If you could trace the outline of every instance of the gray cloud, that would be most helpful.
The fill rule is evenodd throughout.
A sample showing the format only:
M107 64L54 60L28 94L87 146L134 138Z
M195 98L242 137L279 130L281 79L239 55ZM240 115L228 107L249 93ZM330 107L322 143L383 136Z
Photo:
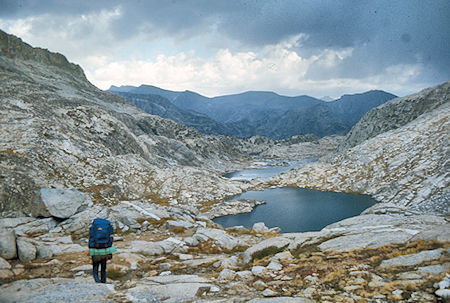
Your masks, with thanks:
M212 41L205 41L205 45L213 45L223 48L233 47L237 50L250 50L278 43L294 35L305 34L296 50L299 55L307 58L325 49L338 50L353 48L352 56L345 58L332 67L311 65L306 76L312 79L349 78L362 78L381 73L390 66L402 64L419 65L423 68L417 80L429 84L449 80L450 74L450 2L446 0L423 1L419 0L400 1L382 0L339 1L333 0L277 0L270 1L248 0L211 1L207 0L159 1L60 1L54 0L42 1L38 0L16 1L0 0L0 19L14 19L46 14L58 21L67 17L120 8L121 15L108 25L108 38L115 40L112 44L120 45L131 39L138 37L150 41L163 38L172 39L176 42L201 37ZM86 27L73 30L66 29L73 38L82 40L93 29ZM223 40L232 45L223 45ZM42 28L46 24L38 24Z

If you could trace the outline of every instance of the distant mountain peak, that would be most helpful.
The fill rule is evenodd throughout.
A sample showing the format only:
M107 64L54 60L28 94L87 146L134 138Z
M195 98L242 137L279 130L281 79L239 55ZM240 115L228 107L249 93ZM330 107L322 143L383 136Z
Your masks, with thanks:
M351 95L344 95L340 99L328 102L305 95L292 97L283 96L271 91L248 91L237 94L225 95L212 98L205 97L195 92L188 90L181 92L165 90L151 85L142 85L127 92L127 87L122 87L122 93L147 95L145 104L134 100L135 96L123 96L149 113L156 114L162 105L166 107L163 117L170 118L185 125L193 126L202 131L208 130L208 133L222 134L245 138L255 135L260 135L276 139L286 138L292 136L312 133L319 136L324 136L338 133L344 134L369 110L396 96L380 91L373 91ZM169 100L178 109L175 110L167 104L157 103L156 99L149 95L158 95ZM199 113L203 114L200 119Z

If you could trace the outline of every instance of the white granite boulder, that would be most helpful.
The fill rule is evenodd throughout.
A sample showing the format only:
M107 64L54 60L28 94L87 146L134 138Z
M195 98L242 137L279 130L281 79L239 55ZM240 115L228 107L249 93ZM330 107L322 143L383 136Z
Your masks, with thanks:
M236 272L232 270L228 269L223 269L220 273L217 280L220 282L230 282L234 280L236 276Z
M129 251L134 253L138 253L149 256L161 255L164 254L164 248L156 242L152 242L137 240L138 241L133 241L131 242L131 246Z
M16 238L14 231L10 230L7 230L0 232L0 257L4 258L5 259L13 259L17 257Z
M32 210L32 215L35 217L41 216L45 217L49 217L51 216L62 219L66 219L70 217L75 214L84 201L85 197L83 193L75 189L44 188L40 189L40 201L37 201L35 206Z
M269 232L269 228L263 223L265 222L258 222L253 225L252 230L253 231L257 233L264 233Z
M33 260L36 259L36 247L28 240L24 238L18 238L16 242L17 242L17 244L18 258L23 262L28 262Z
M164 252L164 253L168 254L177 253L184 253L188 251L188 249L184 241L182 241L177 238L171 237L162 241L156 242L159 246L163 248Z
M193 237L197 239L198 241L202 242L210 240L215 244L220 247L228 250L232 250L237 247L242 246L244 243L240 240L226 233L224 230L208 228L198 228L196 233Z

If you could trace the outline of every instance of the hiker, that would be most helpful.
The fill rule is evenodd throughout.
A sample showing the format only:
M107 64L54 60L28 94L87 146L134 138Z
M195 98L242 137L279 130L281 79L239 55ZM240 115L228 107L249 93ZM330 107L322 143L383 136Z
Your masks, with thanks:
M89 254L92 258L93 266L93 275L96 283L106 283L106 268L107 260L112 259L112 254L115 250L115 247L112 247L114 230L112 224L108 220L100 218L93 219L93 221L89 231ZM99 278L98 272L101 266L101 278Z

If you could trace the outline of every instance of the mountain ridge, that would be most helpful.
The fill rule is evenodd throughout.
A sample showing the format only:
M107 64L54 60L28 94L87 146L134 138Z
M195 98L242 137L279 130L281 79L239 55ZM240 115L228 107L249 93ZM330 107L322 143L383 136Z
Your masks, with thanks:
M270 91L249 91L241 93L210 98L191 91L178 92L161 89L157 87L148 85L142 85L137 87L126 86L122 88L114 87L109 91L119 94L127 100L127 94L134 95L140 94L146 98L148 103L152 103L152 98L148 93L161 96L172 102L179 109L204 114L216 122L216 127L209 127L200 125L194 126L201 131L206 129L212 134L221 134L244 138L260 135L275 139L285 139L297 135L313 134L321 137L334 134L346 134L356 122L370 109L379 105L395 97L394 95L378 90L374 90L363 93L343 96L339 99L329 102L304 95L290 97L281 95ZM178 119L177 122L187 125L192 126L192 117L187 113L191 122L185 122ZM276 125L268 121L276 121L277 129L271 129L270 125ZM286 116L292 117L289 121L279 122ZM170 119L170 114L163 116ZM324 113L322 117L317 113ZM324 110L325 106L330 110ZM312 111L320 110L316 113ZM315 120L310 119L315 116Z

